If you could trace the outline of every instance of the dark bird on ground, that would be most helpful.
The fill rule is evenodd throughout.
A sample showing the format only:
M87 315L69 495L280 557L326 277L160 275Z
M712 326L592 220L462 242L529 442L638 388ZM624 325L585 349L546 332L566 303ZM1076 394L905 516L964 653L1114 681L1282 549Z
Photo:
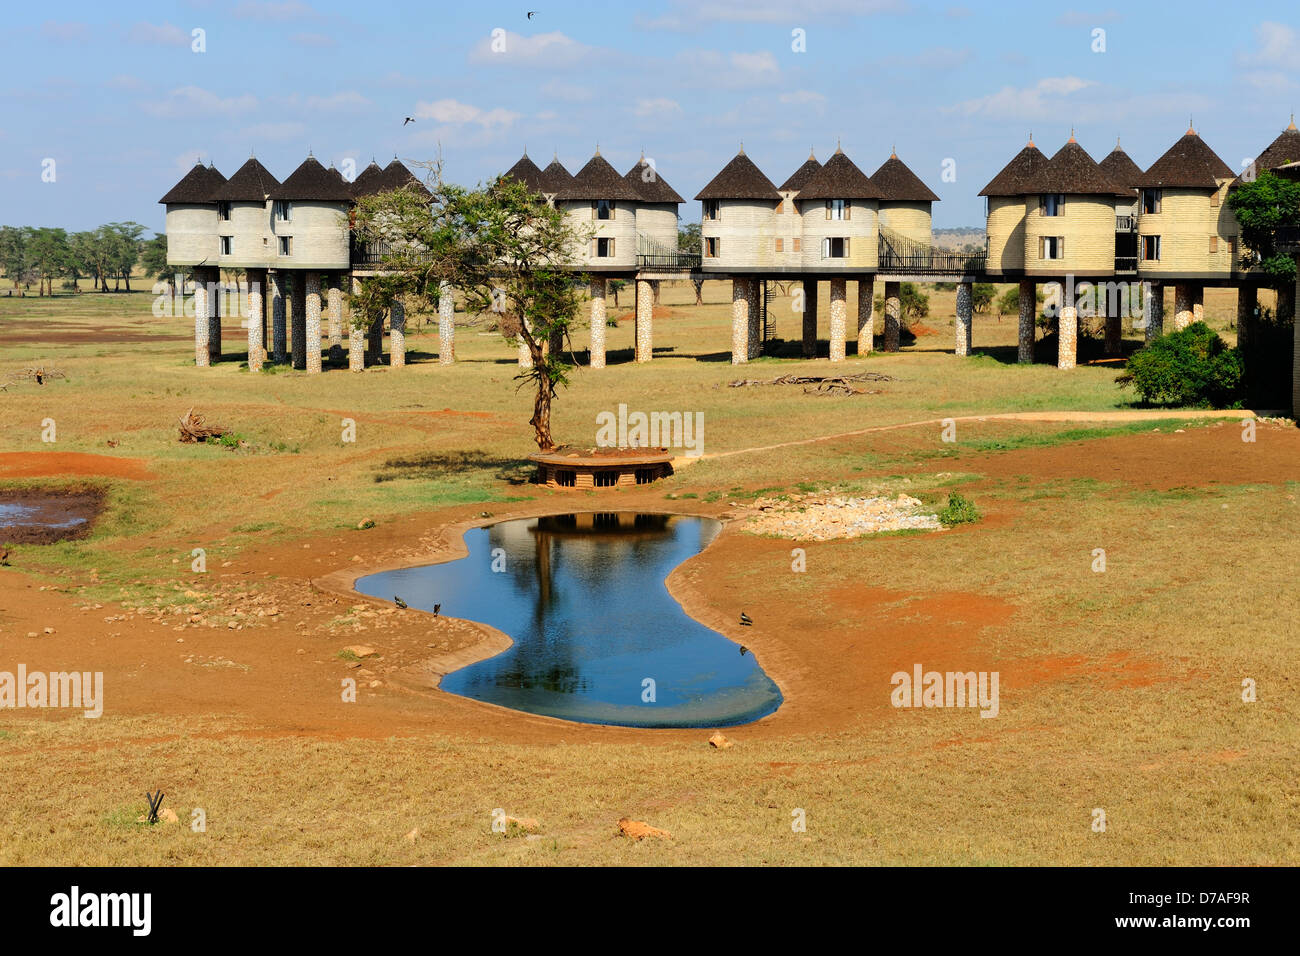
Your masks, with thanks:
M401 597L394 596L394 602L399 608L403 609L407 609L408 607L407 603L400 598Z
M439 615L441 604L437 602L434 606L433 613L436 618Z
M740 647L740 655L744 656L748 653L748 648L742 644Z
M407 116L404 121L403 126L415 121L414 117Z
M9 551L4 548L0 548L0 566L9 566Z
M107 442L108 447L116 448L119 444L119 440L113 439L108 439Z
M740 615L740 622L742 626L751 626L753 622L751 618L744 612L742 611Z

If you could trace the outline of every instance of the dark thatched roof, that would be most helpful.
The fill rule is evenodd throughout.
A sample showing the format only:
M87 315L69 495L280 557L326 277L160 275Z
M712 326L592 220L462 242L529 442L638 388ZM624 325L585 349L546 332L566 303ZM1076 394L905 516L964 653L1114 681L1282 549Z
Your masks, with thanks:
M220 201L236 201L265 202L273 190L281 184L256 158L250 158L244 165L213 193L213 199Z
M919 177L892 152L890 158L870 176L871 180L883 194L884 200L899 201L938 201L939 197L930 190Z
M1273 170L1289 163L1300 161L1300 132L1292 119L1290 125L1262 152L1255 158L1254 165L1256 173ZM1242 181L1240 173L1234 181L1234 186Z
M1039 172L1050 161L1031 141L977 194L983 196L1019 196L1038 191L1030 185Z
M367 166L355 179L351 185L351 192L354 198L373 195L379 192L380 185L383 170L373 159Z
M773 184L742 150L695 196L696 200L729 199L761 199L779 201L783 198Z
M378 184L380 192L387 192L405 188L412 188L416 192L428 198L432 198L432 194L424 184L399 160L395 157L383 170Z
M1138 187L1158 188L1162 187L1215 189L1218 184L1217 179L1233 179L1234 173L1193 130L1189 129L1175 144L1152 165L1134 185Z
M1136 196L1136 190L1132 188L1142 175L1142 170L1119 145L1117 140L1116 148L1098 163L1099 168L1110 180L1120 186L1125 187L1125 195Z
M779 188L782 192L789 191L798 191L822 168L821 164L810 151L810 156Z
M1086 195L1131 196L1131 190L1111 180L1093 159L1072 137L1030 181L1034 192Z
M835 199L883 199L883 192L838 147L836 153L800 188L798 200Z
M203 166L200 161L158 201L164 204L183 204L212 203L217 201L213 195L227 180L213 166Z
M648 203L658 203L679 204L685 201L658 173L657 169L649 165L643 156L629 171L623 178L638 193L641 200Z
M525 153L513 166L502 175L503 179L507 177L517 180L532 192L541 193L549 191L545 187L545 178L541 169Z
M608 162L597 152L582 169L558 193L558 198L564 200L613 200L636 201L640 199L639 191L626 182Z
M271 195L274 200L304 201L349 202L352 197L351 187L342 180L341 176L334 175L310 155Z
M556 156L542 171L542 182L544 191L548 193L557 194L573 182L574 177L560 162Z

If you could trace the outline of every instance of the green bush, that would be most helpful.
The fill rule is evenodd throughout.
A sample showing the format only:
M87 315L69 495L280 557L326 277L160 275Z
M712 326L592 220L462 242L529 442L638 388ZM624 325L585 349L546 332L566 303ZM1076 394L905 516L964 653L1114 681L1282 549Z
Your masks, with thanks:
M1195 322L1183 329L1161 336L1129 358L1126 372L1117 378L1117 385L1134 387L1145 404L1224 408L1239 405L1243 368L1241 355L1238 350L1231 348L1204 322Z
M980 514L973 502L956 492L950 492L947 506L937 516L939 520L945 527L974 522L979 519Z

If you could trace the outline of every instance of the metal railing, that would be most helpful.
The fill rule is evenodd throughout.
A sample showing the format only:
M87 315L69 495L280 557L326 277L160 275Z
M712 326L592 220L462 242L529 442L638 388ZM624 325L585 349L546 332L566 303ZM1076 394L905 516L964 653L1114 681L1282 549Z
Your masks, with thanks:
M1131 273L1135 274L1138 270L1138 259L1136 256L1130 257L1120 257L1116 256L1114 262L1114 271L1118 274L1126 274Z
M890 274L943 275L963 275L983 272L987 267L988 249L973 253L937 251L932 247L882 227L879 231L878 248L878 272Z
M702 260L702 254L700 250L692 251L666 246L643 234L637 233L637 264L639 268L666 271L686 271L700 267Z
M1130 215L1121 215L1116 217L1116 232L1136 232L1138 227L1138 221L1136 216Z

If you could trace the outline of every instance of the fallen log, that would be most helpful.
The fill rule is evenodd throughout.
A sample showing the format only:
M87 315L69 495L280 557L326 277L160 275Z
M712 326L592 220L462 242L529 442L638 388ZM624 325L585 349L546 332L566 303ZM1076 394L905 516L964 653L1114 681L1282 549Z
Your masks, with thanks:
M210 437L220 438L226 431L221 425L208 425L202 415L196 415L191 407L186 415L178 419L180 432L179 439L182 443L203 443Z

